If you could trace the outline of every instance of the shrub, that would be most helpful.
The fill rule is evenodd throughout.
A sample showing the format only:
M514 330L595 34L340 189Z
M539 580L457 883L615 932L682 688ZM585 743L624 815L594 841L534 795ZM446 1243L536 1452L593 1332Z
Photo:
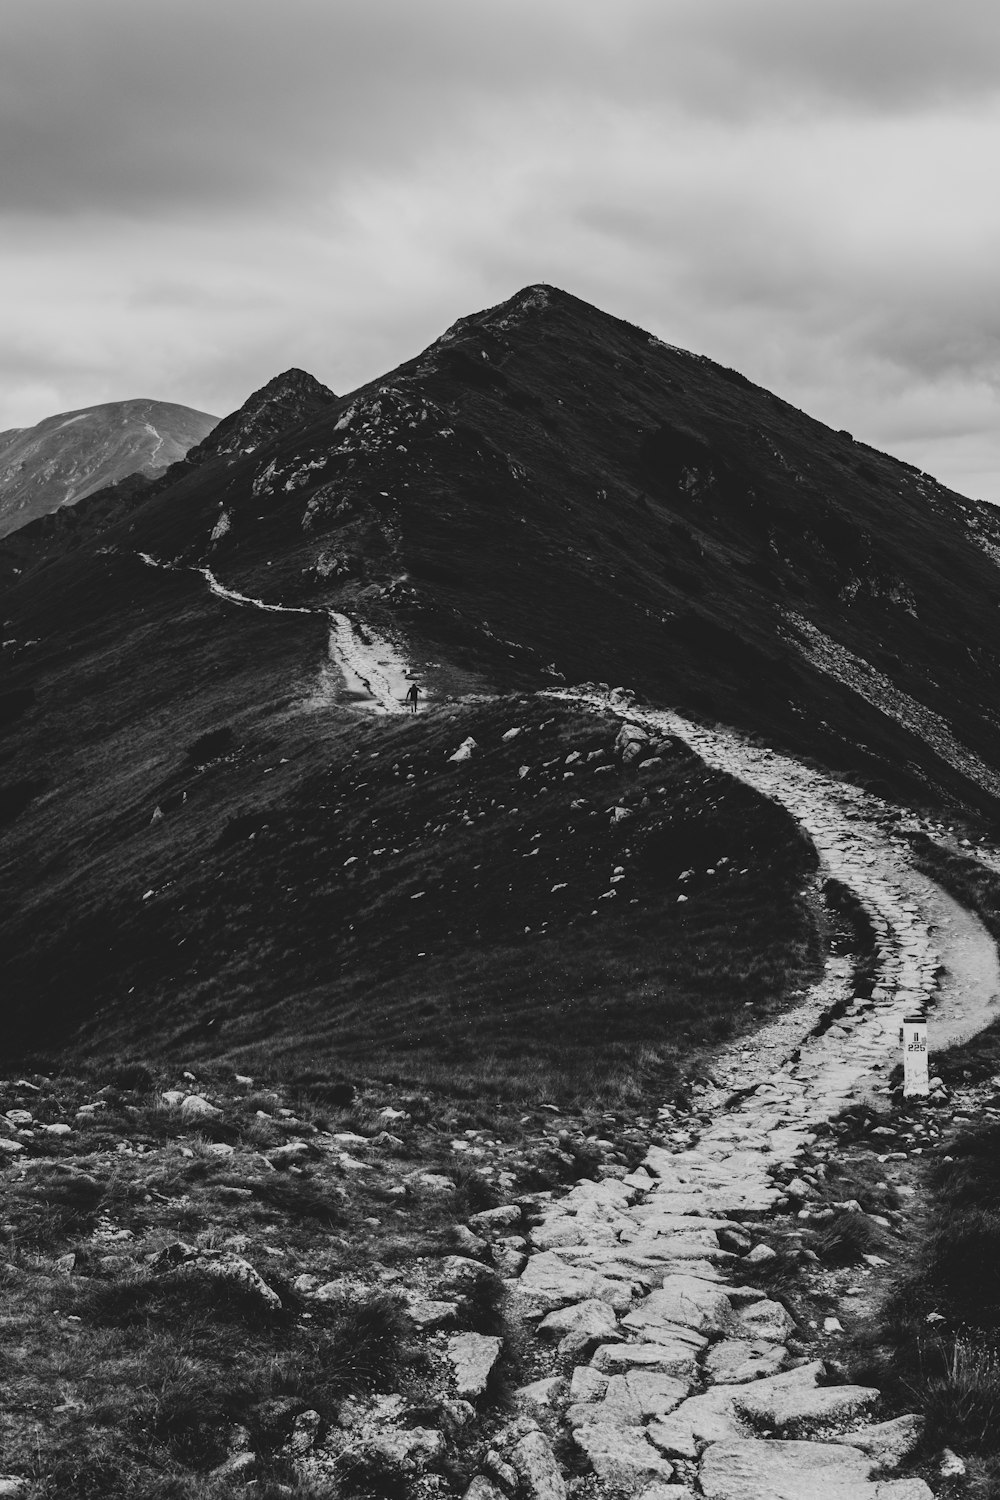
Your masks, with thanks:
M880 1242L877 1227L865 1214L852 1210L843 1210L817 1232L812 1241L814 1250L826 1264L833 1266L846 1266L858 1262Z
M948 1444L961 1450L994 1453L1000 1451L1000 1352L992 1340L963 1337L956 1340L949 1351L933 1346L924 1352L920 1374L910 1387L926 1417L928 1441L936 1445Z

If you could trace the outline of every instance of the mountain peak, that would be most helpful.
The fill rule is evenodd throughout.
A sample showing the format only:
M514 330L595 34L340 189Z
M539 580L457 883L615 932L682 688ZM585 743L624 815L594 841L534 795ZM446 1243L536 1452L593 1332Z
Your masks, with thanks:
M249 397L239 409L222 420L201 444L189 454L189 461L198 463L208 458L226 455L241 456L255 451L282 431L318 415L338 399L334 392L300 368L292 367L273 378Z

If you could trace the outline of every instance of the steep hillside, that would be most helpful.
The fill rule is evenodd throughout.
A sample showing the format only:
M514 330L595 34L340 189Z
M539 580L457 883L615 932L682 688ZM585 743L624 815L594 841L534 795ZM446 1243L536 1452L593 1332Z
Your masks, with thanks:
M149 477L162 473L211 432L217 418L180 405L149 400L129 400L51 416L29 429L12 429L0 434L0 536L138 472Z
M393 374L340 399L297 370L275 379L180 464L139 492L105 491L87 501L75 528L53 517L0 544L4 589L2 946L22 1037L85 1032L94 1047L260 1041L299 1056L315 1047L422 1060L516 1059L537 1036L540 1006L563 1078L600 1046L696 1046L749 1002L783 1006L816 962L818 912L801 904L812 880L790 823L767 830L767 805L712 780L694 797L684 756L665 745L640 776L615 747L616 728L537 699L541 687L603 678L700 717L726 722L906 800L997 816L997 656L991 643L998 577L988 516L924 476L821 425L732 372L675 349L552 288L536 287L459 324ZM648 882L644 851L660 819L677 847L664 888ZM679 902L684 871L719 871L719 908ZM397 718L408 683L417 681L426 713ZM711 954L724 951L733 990L714 982ZM732 870L756 872L765 890L752 896ZM702 794L722 820L703 838ZM449 758L470 738L481 752L456 763Z

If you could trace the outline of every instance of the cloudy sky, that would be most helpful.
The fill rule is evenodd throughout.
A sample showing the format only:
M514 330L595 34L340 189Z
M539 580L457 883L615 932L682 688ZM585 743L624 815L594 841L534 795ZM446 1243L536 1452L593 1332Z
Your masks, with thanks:
M994 0L0 0L0 430L101 401L148 395L224 415L280 369L300 364L341 393L418 351L458 316L501 300L528 282L551 281L676 343L734 366L815 415L929 470L964 492L1000 502L1000 193L1000 9Z

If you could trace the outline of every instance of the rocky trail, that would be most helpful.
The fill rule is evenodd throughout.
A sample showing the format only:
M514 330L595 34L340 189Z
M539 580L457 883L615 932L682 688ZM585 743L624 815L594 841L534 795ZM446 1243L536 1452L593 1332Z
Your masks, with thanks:
M873 1092L889 1093L885 1080L899 1057L900 1023L907 1014L927 1015L936 1047L972 1035L996 1015L1000 976L995 945L977 920L911 867L900 814L874 797L725 731L698 727L670 711L628 711L639 761L646 733L675 735L706 760L787 806L816 843L823 873L846 884L866 909L877 939L875 984L846 994L844 967L834 964L807 1004L754 1039L724 1051L714 1067L717 1086L699 1101L710 1122L698 1134L676 1129L668 1146L653 1146L635 1172L578 1184L530 1231L531 1254L512 1294L516 1310L565 1356L579 1356L570 1376L544 1379L523 1392L551 1433L553 1421L564 1426L609 1492L658 1500L803 1500L919 1500L933 1493L922 1478L886 1478L915 1450L922 1424L917 1413L879 1422L879 1390L829 1382L823 1361L807 1358L785 1306L754 1286L751 1267L775 1256L759 1237L769 1218L812 1194L795 1174L803 1151L823 1152L815 1128ZM528 1418L507 1456L523 1480L546 1441ZM527 1494L554 1498L568 1491L555 1464L530 1479ZM467 1500L500 1500L509 1490L488 1473L474 1483ZM572 695L623 712L619 694Z
M673 712L640 708L626 693L560 689L546 695L611 712L620 719L619 754L639 767L667 735L786 807L810 835L820 856L819 881L836 880L864 907L875 948L862 973L841 955L797 1008L717 1052L709 1080L688 1108L651 1109L631 1156L603 1138L581 1142L593 1148L593 1175L566 1189L518 1190L515 1156L522 1149L467 1129L449 1142L446 1134L416 1128L409 1100L369 1101L355 1119L361 1130L310 1124L276 1091L265 1111L252 1091L253 1079L205 1086L190 1072L152 1104L122 1102L124 1139L78 1154L114 1102L97 1095L73 1110L52 1085L22 1080L10 1086L15 1106L0 1119L0 1156L22 1193L55 1166L33 1152L74 1151L95 1179L128 1165L139 1187L162 1178L141 1175L167 1159L180 1171L226 1168L215 1192L240 1211L268 1186L332 1195L347 1206L368 1191L362 1226L434 1211L448 1219L455 1254L366 1263L329 1279L329 1237L319 1234L309 1248L271 1243L262 1250L248 1233L168 1234L183 1199L138 1194L164 1206L158 1230L124 1226L125 1209L103 1208L94 1237L152 1285L181 1276L235 1286L259 1302L266 1316L306 1320L333 1305L388 1292L403 1304L429 1373L419 1402L393 1393L350 1397L333 1420L303 1402L290 1403L279 1455L309 1493L341 1493L340 1486L360 1471L395 1485L414 1500L464 1492L465 1500L928 1500L935 1492L913 1469L923 1421L917 1412L885 1415L880 1390L844 1382L834 1343L794 1318L769 1278L790 1228L808 1231L856 1205L817 1192L841 1147L826 1128L847 1106L888 1098L903 1016L927 1017L932 1050L963 1039L995 1019L1000 994L1000 964L994 943L978 920L913 867L906 835L923 823L852 786L720 728L706 729ZM940 1120L882 1129L864 1147L889 1180L909 1143L942 1142ZM254 1494L261 1459L244 1428L234 1427L230 1455L214 1472L228 1493ZM476 1168L504 1201L475 1213L452 1207L448 1159ZM534 1145L574 1174L574 1135L553 1119ZM877 1255L850 1279L877 1283L893 1267ZM0 1476L0 1493L28 1496L33 1492L22 1474ZM87 1261L44 1269L48 1278L94 1274ZM158 1131L154 1144L131 1139L151 1107ZM495 1400L511 1370L530 1382ZM99 1275L120 1274L115 1255L101 1253ZM495 1306L496 1322L469 1313L469 1307ZM217 587L240 606L269 606Z

